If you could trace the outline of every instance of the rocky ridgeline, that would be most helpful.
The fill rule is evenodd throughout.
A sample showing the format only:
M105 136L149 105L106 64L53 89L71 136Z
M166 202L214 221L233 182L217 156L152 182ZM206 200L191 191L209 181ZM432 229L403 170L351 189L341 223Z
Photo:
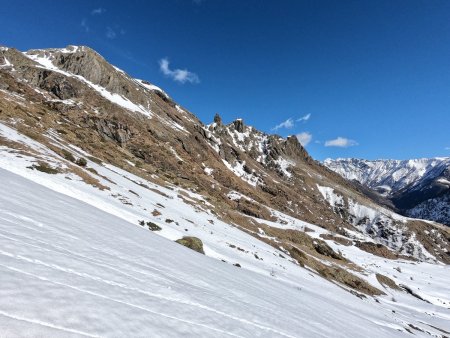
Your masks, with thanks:
M205 125L191 113L177 104L162 90L146 81L135 79L110 64L100 55L88 47L69 46L63 49L32 50L24 53L10 48L1 48L0 53L0 120L41 142L49 143L43 135L56 132L62 142L80 147L100 161L110 163L148 179L156 180L161 184L177 185L196 192L208 199L219 217L252 233L258 233L257 222L274 221L285 225L289 222L278 215L277 211L304 221L315 224L353 240L353 232L369 235L376 242L418 259L427 259L431 257L420 253L427 251L440 260L450 262L448 230L423 222L404 219L367 197L357 186L313 160L295 137L284 138L259 131L238 119L226 125L217 114L211 124ZM130 160L137 165L129 166ZM54 145L48 144L58 152Z

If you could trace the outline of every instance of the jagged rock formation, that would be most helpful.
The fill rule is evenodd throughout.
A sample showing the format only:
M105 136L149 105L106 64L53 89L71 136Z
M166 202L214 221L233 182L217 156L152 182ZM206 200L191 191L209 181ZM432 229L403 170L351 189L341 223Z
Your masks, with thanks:
M450 226L450 158L433 158L429 159L406 160L402 161L396 160L380 160L372 161L356 159L339 159L335 160L327 159L324 163L327 167L350 180L354 180L371 189L383 197L390 200L395 209L407 216L430 220L445 224Z
M358 239L359 234L402 255L421 260L439 260L450 263L448 230L429 223L406 219L366 197L357 186L313 160L294 136L286 138L261 132L238 119L225 125L219 115L215 115L213 124L205 125L191 113L178 105L162 90L146 81L135 79L110 64L96 52L86 47L69 46L63 49L34 50L23 53L11 48L1 48L0 53L0 120L32 138L44 143L57 153L62 153L54 138L62 144L70 144L82 149L98 160L126 169L141 177L167 185L182 187L206 197L212 211L223 220L257 236L260 228L270 231L268 224L289 224L286 216L311 223L353 241ZM323 258L324 254L303 243L316 256ZM290 237L283 239L288 247L294 245ZM308 259L307 264L319 266ZM281 245L268 241L275 246Z

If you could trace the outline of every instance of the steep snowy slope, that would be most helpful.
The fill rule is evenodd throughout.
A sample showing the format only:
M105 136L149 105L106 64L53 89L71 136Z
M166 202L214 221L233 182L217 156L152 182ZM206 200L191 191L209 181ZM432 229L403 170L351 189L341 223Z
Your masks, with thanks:
M398 160L377 160L373 161L357 159L328 159L323 162L328 168L338 173L346 179L355 180L369 188L374 190L392 201L396 208L405 215L413 217L431 220L450 225L450 158L430 158L432 159Z
M202 210L179 195L190 193L178 188L168 189L139 178L116 167L89 161L88 165L103 176L101 183L110 188L101 190L87 183L73 173L48 173L30 169L37 160L21 151L1 147L0 180L5 182L0 200L0 325L6 335L34 336L39 335L66 336L70 335L105 336L129 335L134 336L254 336L305 337L349 336L357 333L363 336L396 336L401 332L413 331L420 336L429 332L438 337L450 329L449 266L388 259L371 255L353 246L340 245L332 240L326 240L329 245L361 266L359 276L383 290L386 294L375 298L353 295L310 270L301 268L289 255L234 227L224 223L207 210ZM2 136L38 151L54 168L62 166L47 148L3 125ZM279 213L285 224L269 222L272 226L307 230L318 240L323 235L332 235L325 230ZM171 241L187 234L202 237L207 257L193 252ZM423 301L403 291L382 286L377 274L388 276L399 285L405 285ZM162 231L152 232L138 225L138 219L152 220L161 227ZM149 213L154 207L159 213ZM185 197L200 199L192 194ZM359 240L370 240L360 235Z
M340 288L289 265L289 274L279 278L253 273L198 254L130 223L66 196L52 191L4 170L0 170L1 182L8 182L0 197L0 281L0 324L3 336L35 336L40 335L63 336L225 336L264 336L297 337L301 336L346 337L356 332L362 336L397 336L402 327L399 320L372 300L363 300L349 295ZM440 319L439 309L434 308L431 323L449 329ZM428 326L424 326L427 330L440 332Z

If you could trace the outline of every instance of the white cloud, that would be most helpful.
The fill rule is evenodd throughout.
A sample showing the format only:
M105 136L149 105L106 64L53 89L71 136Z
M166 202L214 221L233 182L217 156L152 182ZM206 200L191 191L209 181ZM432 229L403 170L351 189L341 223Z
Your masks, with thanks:
M109 39L115 39L117 35L115 31L110 27L107 27L106 33L106 37Z
M296 136L298 140L304 147L308 145L312 139L312 134L308 132L302 132L296 135Z
M87 25L87 21L86 19L82 19L82 20L80 24L80 25L85 32L88 33L90 30L90 28L88 24Z
M275 131L279 129L284 128L288 129L293 128L294 124L294 120L292 118L288 118L287 120L277 125L273 128L271 129Z
M175 70L170 69L169 64L170 64L168 58L164 58L159 61L159 63L161 72L165 75L171 78L175 81L180 83L184 83L188 82L193 83L198 83L200 82L199 78L196 74L185 69L184 70L180 69L173 69Z
M106 9L102 8L95 8L97 9L93 9L91 12L91 15L100 15L104 13L105 11L106 13Z
M357 144L359 143L353 140L342 137L338 137L335 139L326 141L325 144L326 147L341 147L345 148L347 147L359 145Z
M303 121L305 122L309 120L311 116L311 113L307 113L309 114L303 116L303 117L297 119L296 121L299 122Z

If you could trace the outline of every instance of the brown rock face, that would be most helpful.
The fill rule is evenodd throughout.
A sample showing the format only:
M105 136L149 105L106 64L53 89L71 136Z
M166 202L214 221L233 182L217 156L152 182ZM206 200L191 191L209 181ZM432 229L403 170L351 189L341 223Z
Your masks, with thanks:
M127 125L119 122L113 121L97 118L91 118L91 119L95 125L95 127L100 135L111 139L119 143L123 147L130 139L132 134L130 130Z

